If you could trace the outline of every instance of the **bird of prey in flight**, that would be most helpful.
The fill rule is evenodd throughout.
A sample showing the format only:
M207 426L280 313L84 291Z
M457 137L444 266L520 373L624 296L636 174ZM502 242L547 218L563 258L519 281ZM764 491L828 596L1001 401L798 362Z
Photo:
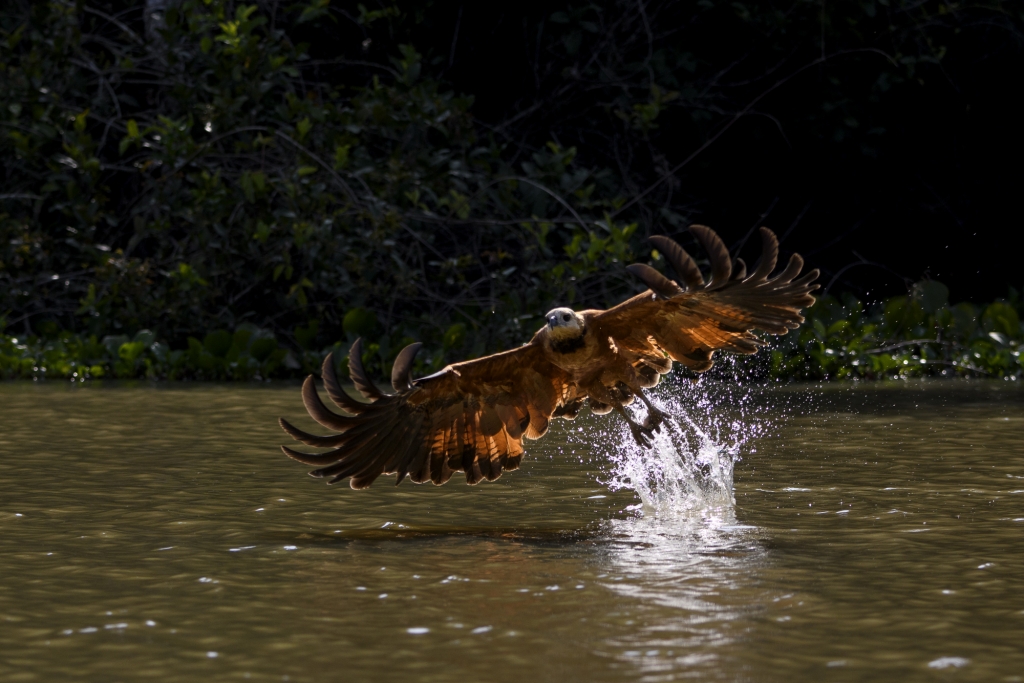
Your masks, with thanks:
M306 433L281 418L280 425L289 435L308 446L332 449L321 453L304 453L282 446L285 455L315 468L310 474L333 484L347 479L354 490L369 487L381 474L396 474L396 485L408 476L413 482L443 484L456 472L463 471L469 484L497 479L504 470L516 470L524 454L523 439L541 439L553 418L574 419L586 403L595 414L619 413L627 422L635 440L645 448L666 417L643 394L678 362L696 373L711 368L715 351L753 355L765 343L754 331L782 335L802 324L801 309L813 304L817 269L799 277L804 261L796 253L774 278L779 242L771 230L760 228L763 250L759 264L749 276L741 259L733 260L721 239L709 228L695 224L689 229L709 254L710 276L706 280L695 260L674 241L662 235L649 238L680 277L676 283L645 264L627 266L649 289L607 310L552 309L546 316L546 324L522 347L455 364L429 376L413 380L410 367L421 344L413 344L400 351L391 370L394 393L383 393L368 377L361 362L362 341L356 340L349 355L349 376L366 403L349 396L338 381L332 355L323 362L322 378L327 395L347 416L326 408L310 375L302 387L303 402L312 419L335 434L323 436ZM624 408L638 398L648 409L644 422L636 422Z

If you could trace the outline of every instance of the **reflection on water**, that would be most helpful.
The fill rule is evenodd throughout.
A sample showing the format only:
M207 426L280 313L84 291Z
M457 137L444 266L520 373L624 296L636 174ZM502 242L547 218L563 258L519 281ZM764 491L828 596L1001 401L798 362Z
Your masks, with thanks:
M603 586L640 605L658 606L670 617L649 625L610 637L607 644L621 660L630 662L645 679L658 680L678 670L713 667L721 652L743 635L730 627L752 611L747 593L739 602L728 599L735 590L749 586L765 553L757 539L755 527L736 523L733 471L743 447L767 430L760 417L747 414L748 393L740 388L685 385L653 398L657 408L670 415L650 450L639 448L623 422L612 428L617 439L599 453L610 473L603 482L612 490L632 490L642 503L627 507L637 515L607 522L607 560L617 579ZM634 410L636 419L642 419L643 409Z
M651 623L611 635L607 644L621 658L633 661L641 673L652 674L685 670L699 663L702 669L713 665L743 634L732 625L751 613L750 590L765 553L757 541L753 527L737 524L730 504L706 508L692 507L674 514L666 511L638 518L612 521L609 525L607 560L616 580L602 585L639 606L655 608L665 616Z
M0 385L0 681L96 680L423 681L913 680L1020 681L1024 665L1024 393L1001 383L921 384L893 386L746 388L688 384L660 389L658 406L675 416L651 452L640 452L615 417L559 422L516 471L491 484L389 487L385 479L366 492L326 486L280 455L276 417L303 414L296 387Z

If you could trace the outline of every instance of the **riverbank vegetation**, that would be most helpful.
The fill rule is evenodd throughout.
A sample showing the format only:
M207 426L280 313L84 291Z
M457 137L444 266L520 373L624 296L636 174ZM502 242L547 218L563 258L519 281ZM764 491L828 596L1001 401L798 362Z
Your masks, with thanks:
M735 202L728 186L713 197L699 182L725 133L749 120L748 140L774 136L806 155L841 159L850 169L902 143L896 116L926 83L946 79L950 41L993 46L1020 34L1021 10L1014 3L869 0L857 4L797 2L787 13L726 2L601 2L553 7L522 18L531 74L523 96L501 111L491 96L483 117L472 90L452 86L470 35L460 33L464 5L440 2L430 12L411 4L344 5L323 0L289 3L218 0L11 0L0 11L0 376L7 378L267 379L299 376L316 368L326 351L365 337L369 369L385 377L398 350L415 339L426 343L421 370L522 343L538 327L541 313L556 305L604 308L641 289L622 267L636 259L666 269L644 239L653 233L682 237L704 204ZM871 305L871 294L812 258L847 296L821 301L804 329L774 346L762 375L781 378L889 377L916 374L1018 376L1019 302L1016 296L984 306L935 304L939 284L923 281L908 294ZM756 261L746 221L740 230L714 225L737 254ZM784 251L807 250L786 239L807 211L779 230ZM499 75L461 82L495 90ZM889 279L893 267L860 259Z
M1024 327L1021 322L1024 303L1015 291L1007 298L981 307L966 302L950 305L946 286L934 281L922 281L909 293L869 307L849 294L841 299L825 295L808 312L807 321L800 329L780 338L769 338L770 346L756 357L718 366L712 375L735 375L761 381L890 379L917 377L971 377L1024 379ZM175 349L146 329L129 336L85 337L54 328L26 338L0 334L0 378L84 380L109 378L142 379L255 380L297 378L317 372L327 353L335 352L341 374L345 375L348 347L358 331L350 330L345 339L326 346L316 346L317 329L295 330L301 346L291 349L270 331L243 323L234 330L216 330L201 337L189 337L186 345ZM416 367L418 376L438 370L447 362L445 351L459 345L465 329L455 324L446 334L442 348L424 349ZM367 366L384 368L389 358L378 342L367 344L363 360Z

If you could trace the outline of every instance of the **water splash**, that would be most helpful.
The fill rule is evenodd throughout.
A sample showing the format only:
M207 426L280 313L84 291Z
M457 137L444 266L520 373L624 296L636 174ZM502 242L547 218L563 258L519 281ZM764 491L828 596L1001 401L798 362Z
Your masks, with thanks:
M637 445L625 424L621 424L611 433L610 446L603 455L610 468L601 482L612 490L632 489L640 497L641 504L632 508L657 516L720 509L730 514L734 505L733 484L734 467L746 443L768 430L766 422L752 413L749 392L742 387L707 384L694 385L688 384L663 387L650 397L653 404L671 417L663 424L661 432L655 435L652 449L643 449ZM634 419L641 422L646 410L638 403L630 407Z
M757 600L758 569L766 556L758 528L737 523L733 485L734 468L742 453L753 452L752 440L769 428L763 412L756 409L753 392L741 386L710 383L662 385L650 398L655 406L670 416L650 449L640 449L621 420L610 432L605 447L594 450L608 464L602 482L612 490L633 490L642 502L629 508L641 514L606 521L605 588L644 606L652 605L669 610L657 628L639 635L615 633L607 640L607 650L620 653L620 663L634 668L640 680L655 680L679 666L679 652L698 653L690 656L688 666L714 667L722 654L735 645L740 635L728 625L743 619ZM646 409L630 406L635 420L642 421Z

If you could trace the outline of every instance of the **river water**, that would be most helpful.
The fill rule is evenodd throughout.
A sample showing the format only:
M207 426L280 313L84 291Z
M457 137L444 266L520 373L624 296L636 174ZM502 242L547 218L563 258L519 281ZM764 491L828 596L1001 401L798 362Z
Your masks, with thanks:
M532 445L521 469L493 483L394 486L384 477L366 492L324 485L276 449L289 441L276 425L278 415L312 431L295 385L67 385L0 383L0 681L530 681L1024 681L1024 391L1006 383L937 383L747 388L706 383L663 385L656 400L678 418L649 453L636 450L617 417L581 416Z

